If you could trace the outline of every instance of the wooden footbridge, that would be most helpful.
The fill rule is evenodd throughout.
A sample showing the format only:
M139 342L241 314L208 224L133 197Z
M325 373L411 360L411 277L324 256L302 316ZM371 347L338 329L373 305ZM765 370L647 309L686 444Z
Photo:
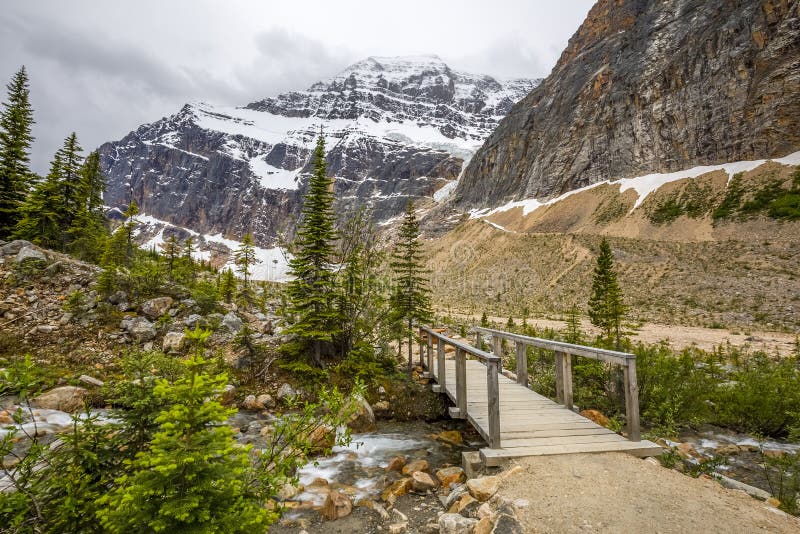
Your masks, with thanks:
M652 456L664 452L658 445L640 438L635 355L531 337L485 328L474 328L477 347L445 336L441 331L420 326L420 361L435 382L434 390L448 395L455 405L450 411L451 417L466 419L475 427L489 445L479 451L486 466L494 466L507 459L531 456L576 453L594 453L620 451L639 456ZM623 368L628 439L573 412L573 400L571 363L573 355L619 365ZM527 347L554 351L555 358L557 403L528 388ZM516 352L516 381L502 374L502 340L513 342ZM484 335L492 336L493 353L481 351L481 340ZM454 359L447 358L447 351L448 346L454 348Z

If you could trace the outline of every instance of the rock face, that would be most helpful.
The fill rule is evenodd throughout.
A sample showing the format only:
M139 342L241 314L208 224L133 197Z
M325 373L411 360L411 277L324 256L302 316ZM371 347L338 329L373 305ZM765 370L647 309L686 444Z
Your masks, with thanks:
M536 85L535 80L499 80L486 76L455 72L437 57L390 58L373 57L354 64L332 78L316 83L305 91L292 92L255 102L243 108L225 108L202 103L188 104L175 115L142 126L119 141L105 144L100 148L103 170L108 174L108 188L104 200L110 206L121 207L136 199L142 212L175 225L208 234L240 237L249 231L261 246L272 246L277 235L299 211L300 200L312 167L310 159L320 127L324 127L329 173L335 177L335 192L341 209L367 204L379 221L401 214L409 198L426 197L459 175L464 160L472 155L513 105Z
M674 0L599 0L571 40L548 78L513 108L469 164L452 198L462 209L497 205L511 199L551 197L600 181L732 161L778 157L800 150L800 4L784 0Z

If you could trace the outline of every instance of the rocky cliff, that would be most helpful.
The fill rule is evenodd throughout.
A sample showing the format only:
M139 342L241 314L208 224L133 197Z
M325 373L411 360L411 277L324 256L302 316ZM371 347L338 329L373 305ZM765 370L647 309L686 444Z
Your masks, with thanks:
M509 200L532 197L547 198L602 180L672 171L697 165L782 156L800 149L800 0L599 0L571 40L548 78L513 108L468 165L452 198L460 209L497 205Z
M292 92L255 102L243 108L230 108L201 103L188 104L176 114L138 128L121 140L101 146L102 165L110 180L105 203L119 207L134 199L146 215L201 233L237 238L250 231L261 245L271 247L280 231L291 228L292 221L298 214L311 165L310 157L317 134L325 132L329 172L334 178L339 211L362 205L372 209L376 220L385 220L401 214L409 198L430 197L438 189L459 176L463 164L485 140L512 106L538 83L531 80L502 80L454 71L436 56L403 58L369 58L351 66L330 79L315 83L307 91Z

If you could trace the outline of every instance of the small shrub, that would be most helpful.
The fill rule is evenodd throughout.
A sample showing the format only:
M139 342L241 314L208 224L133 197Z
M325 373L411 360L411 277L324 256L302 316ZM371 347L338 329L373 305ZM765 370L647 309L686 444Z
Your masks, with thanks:
M191 294L192 298L196 302L201 314L209 314L218 310L219 304L219 293L215 284L206 280L198 280L195 284Z
M780 501L779 509L794 515L800 515L800 506L797 501L800 496L800 453L789 453L779 456L765 456L762 448L761 452L765 475L772 495Z

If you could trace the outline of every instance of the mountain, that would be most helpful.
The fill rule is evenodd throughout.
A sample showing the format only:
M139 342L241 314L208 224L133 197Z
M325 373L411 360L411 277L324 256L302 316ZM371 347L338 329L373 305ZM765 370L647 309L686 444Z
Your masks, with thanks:
M280 232L291 229L293 219L298 215L311 166L310 158L317 135L324 132L330 174L334 176L338 211L366 205L380 222L401 214L409 198L431 197L438 189L459 177L462 167L511 108L539 82L535 80L503 80L455 71L436 56L391 58L372 57L356 63L330 79L317 82L305 91L291 92L236 108L200 103L186 104L177 114L140 127L117 142L106 143L100 148L101 158L109 183L104 202L112 207L126 206L132 198L149 217L196 232L238 238L250 231L261 246L273 246Z
M470 209L501 205L510 200L530 198L548 199L595 182L740 160L781 157L800 149L800 1L788 0L599 0L568 44L550 75L512 109L469 163L452 197L456 208Z

